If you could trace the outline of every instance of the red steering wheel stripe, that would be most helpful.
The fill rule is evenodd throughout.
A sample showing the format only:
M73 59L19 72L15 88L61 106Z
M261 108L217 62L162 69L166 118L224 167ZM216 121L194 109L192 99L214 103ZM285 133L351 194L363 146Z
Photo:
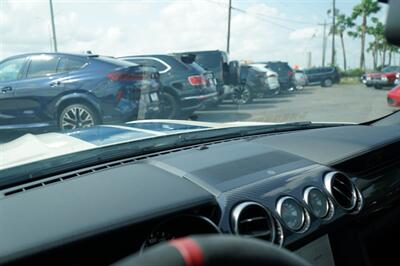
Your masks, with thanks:
M190 238L186 237L184 238L177 239L169 241L169 244L177 249L181 255L185 263L185 266L203 266L204 264L204 257L203 252L201 248L196 241Z

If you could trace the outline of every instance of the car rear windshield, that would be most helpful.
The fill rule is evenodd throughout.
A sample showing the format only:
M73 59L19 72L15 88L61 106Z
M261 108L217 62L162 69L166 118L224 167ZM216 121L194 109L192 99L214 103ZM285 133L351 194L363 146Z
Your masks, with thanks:
M202 73L206 71L205 70L202 66L195 62L194 62L190 64L189 63L190 67L191 67L197 71Z
M217 54L196 54L196 61L201 65L207 68L220 68L222 65L221 60L222 62L222 58Z
M195 62L195 61L189 64L188 63L184 63L181 59L181 56L179 55L174 56L174 58L183 66L187 69L191 69L201 73L205 72L205 70L199 63Z

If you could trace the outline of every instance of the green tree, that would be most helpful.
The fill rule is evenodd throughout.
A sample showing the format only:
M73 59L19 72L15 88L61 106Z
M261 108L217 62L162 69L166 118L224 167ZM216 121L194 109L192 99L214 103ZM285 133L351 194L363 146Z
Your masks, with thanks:
M387 46L386 41L384 37L384 26L382 22L380 22L378 18L375 17L370 20L372 21L373 25L368 27L367 30L367 34L372 36L373 40L369 43L369 48L368 46L367 52L371 52L373 60L373 66L376 71L377 68L379 55L381 55L382 60L381 64L384 65L384 61L385 57L383 52L386 46Z
M354 21L361 17L361 24L356 25L356 31L351 32L350 36L355 37L359 37L361 40L360 69L365 69L365 46L368 23L368 20L371 15L379 12L381 8L377 1L373 0L361 0L361 3L353 7L352 18Z

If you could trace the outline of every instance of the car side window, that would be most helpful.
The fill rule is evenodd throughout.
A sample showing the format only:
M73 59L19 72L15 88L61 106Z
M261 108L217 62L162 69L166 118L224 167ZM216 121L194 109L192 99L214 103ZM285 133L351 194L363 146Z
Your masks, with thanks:
M0 82L7 82L17 80L25 61L25 60L24 56L23 58L19 58L10 60L3 62L0 66Z
M32 78L39 77L47 76L53 74L57 72L57 66L59 61L59 57L52 56L48 55L41 55L37 56L32 56L27 75L28 78Z
M85 58L73 57L62 57L59 62L57 68L57 73L69 72L72 71L78 70L82 68L87 64L87 60L83 59Z

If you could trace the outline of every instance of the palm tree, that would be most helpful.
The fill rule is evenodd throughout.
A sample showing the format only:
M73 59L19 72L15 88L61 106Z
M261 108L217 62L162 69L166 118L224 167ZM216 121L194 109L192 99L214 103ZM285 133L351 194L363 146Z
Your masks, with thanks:
M372 53L374 70L376 70L378 61L378 55L382 54L381 55L382 63L380 64L384 65L385 63L385 57L383 52L386 46L386 42L384 36L384 26L382 22L380 22L378 18L375 17L371 19L373 26L369 26L367 29L367 34L371 35L373 37L373 41L369 44L367 51Z
M376 13L380 11L381 8L377 1L371 0L361 0L361 3L353 7L352 18L354 20L361 18L361 24L357 26L356 30L352 36L355 37L360 37L361 39L361 47L360 64L360 68L363 69L365 68L365 43L367 31L368 21L369 16Z
M345 45L344 38L344 33L348 30L346 29L350 28L354 26L352 19L343 14L337 9L335 13L336 17L336 21L335 25L332 26L329 33L330 35L333 34L337 35L340 37L343 55L343 61L344 71L346 71L347 67L347 61ZM332 11L333 10L328 10L328 16Z
M377 56L376 47L376 43L374 42L369 42L368 47L366 51L369 53L371 53L373 61L373 69L376 70L377 66L377 60L378 60Z

